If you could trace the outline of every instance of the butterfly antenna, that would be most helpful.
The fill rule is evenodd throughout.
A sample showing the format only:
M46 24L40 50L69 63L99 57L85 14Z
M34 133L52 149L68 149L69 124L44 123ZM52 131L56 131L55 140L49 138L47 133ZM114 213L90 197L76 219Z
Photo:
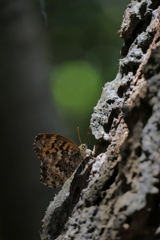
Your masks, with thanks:
M80 130L79 125L77 128L78 136L80 144L82 144L81 138L80 135Z
M78 136L80 143L80 144L84 143L87 137L90 133L90 132L87 133L83 141L81 141L80 132L80 130L79 125L77 128Z
M90 133L89 131L87 134L86 132L86 135L83 141L83 144Z

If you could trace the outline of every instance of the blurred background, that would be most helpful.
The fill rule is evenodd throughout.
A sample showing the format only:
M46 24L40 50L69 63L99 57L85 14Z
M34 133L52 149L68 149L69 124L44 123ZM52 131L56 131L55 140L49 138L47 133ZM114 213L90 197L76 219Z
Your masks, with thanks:
M123 13L130 0L38 0L34 1L22 0L9 1L0 2L0 76L1 132L2 147L1 162L1 171L0 240L33 240L40 240L41 224L47 206L59 189L53 189L43 186L39 181L39 161L34 152L32 147L35 135L44 132L57 133L69 138L80 145L76 129L79 125L82 141L89 130L90 115L100 96L104 83L114 79L118 69L119 52L123 42L116 33L120 29ZM94 139L90 134L86 139L89 149L93 147Z

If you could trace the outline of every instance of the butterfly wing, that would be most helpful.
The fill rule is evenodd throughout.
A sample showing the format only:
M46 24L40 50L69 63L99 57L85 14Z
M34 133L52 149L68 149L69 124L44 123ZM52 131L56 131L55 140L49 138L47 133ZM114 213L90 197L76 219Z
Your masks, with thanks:
M47 186L55 188L61 186L72 174L82 161L83 159L79 148L75 143L68 139L62 136L55 134L40 134L36 136L34 144L34 149L36 153L40 159L41 163L40 165L41 171L41 176L40 181L47 185Z

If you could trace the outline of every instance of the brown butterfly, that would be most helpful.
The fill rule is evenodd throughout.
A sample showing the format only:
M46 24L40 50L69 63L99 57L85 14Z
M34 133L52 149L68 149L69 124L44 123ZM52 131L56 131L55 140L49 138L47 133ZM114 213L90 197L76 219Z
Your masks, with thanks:
M44 133L40 134L35 137L34 146L34 150L40 159L41 163L40 162L41 176L40 181L49 187L57 188L58 187L64 184L64 183L72 174L80 164L86 156L86 152L87 148L86 144L82 144L78 147L75 143L68 139L62 136L55 134L47 134Z

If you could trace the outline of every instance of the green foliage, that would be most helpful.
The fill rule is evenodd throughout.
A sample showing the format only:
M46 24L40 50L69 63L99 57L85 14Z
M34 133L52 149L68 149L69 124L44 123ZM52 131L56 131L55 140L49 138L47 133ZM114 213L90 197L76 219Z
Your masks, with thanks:
M54 68L51 77L51 87L54 99L56 100L58 107L72 115L79 118L85 114L89 111L91 112L96 102L99 97L101 91L102 83L100 76L96 69L92 67L92 65L85 61L75 61L71 62L67 62L60 65L55 69Z
M96 105L101 93L101 89L107 81L111 81L115 78L118 67L118 59L120 56L120 49L122 45L122 40L117 37L117 32L120 28L122 17L126 4L130 2L130 0L107 0L103 1L95 0L57 0L55 1L49 0L45 2L47 32L50 46L50 52L53 58L54 68L51 75L51 86L52 96L57 107L60 111L60 115L64 121L73 126L88 124L93 107Z

